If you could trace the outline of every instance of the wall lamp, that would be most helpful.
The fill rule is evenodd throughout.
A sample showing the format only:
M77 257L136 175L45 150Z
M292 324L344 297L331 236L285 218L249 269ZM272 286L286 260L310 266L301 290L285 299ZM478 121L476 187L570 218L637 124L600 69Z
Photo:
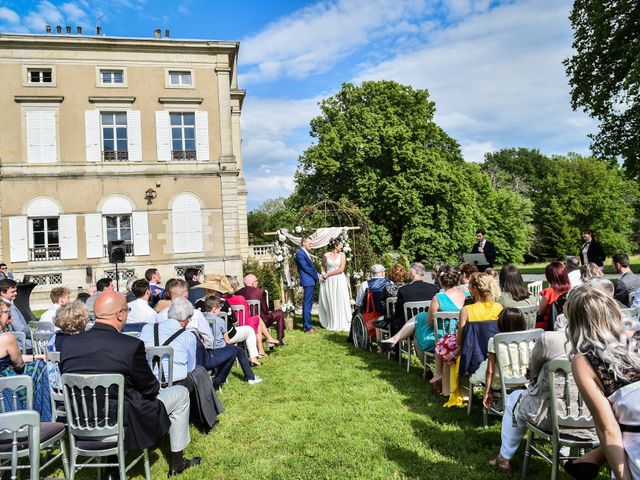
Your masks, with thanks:
M153 200L157 197L157 192L151 188L149 188L149 189L145 191L145 197L143 197L147 200L147 204L150 205L151 205Z

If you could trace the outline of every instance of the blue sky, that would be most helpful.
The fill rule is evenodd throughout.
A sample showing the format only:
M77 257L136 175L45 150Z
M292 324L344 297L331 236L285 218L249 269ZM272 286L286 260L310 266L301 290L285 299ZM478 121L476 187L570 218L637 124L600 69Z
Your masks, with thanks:
M169 28L173 38L199 38L241 41L240 86L248 91L242 115L245 169L249 190L249 209L254 208L267 199L291 193L298 155L310 144L309 120L318 114L318 101L337 92L343 82L385 78L428 90L437 107L436 121L460 143L466 161L482 161L484 153L506 147L534 147L547 154L588 153L588 134L595 130L595 123L583 113L570 110L569 87L561 61L571 53L570 0L331 0L313 1L291 0L94 0L46 1L0 0L0 32L42 32L45 25L81 25L93 32L96 18L106 13L101 25L108 36L152 36L154 28Z

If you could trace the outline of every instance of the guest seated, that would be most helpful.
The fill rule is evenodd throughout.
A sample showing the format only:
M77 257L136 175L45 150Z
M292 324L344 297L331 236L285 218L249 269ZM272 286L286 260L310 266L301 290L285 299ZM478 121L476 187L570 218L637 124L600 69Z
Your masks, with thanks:
M525 285L521 275L516 266L509 264L501 269L499 275L499 284L501 293L499 301L504 308L511 307L524 307L536 305L536 299L534 295L530 293ZM531 329L535 328L536 314L526 315L527 324L527 328Z
M380 321L384 322L384 316L386 312L385 304L382 298L385 287L391 284L391 281L385 277L385 267L380 264L373 264L370 270L371 274L371 278L362 282L359 287L355 302L356 307L354 315L368 313L374 314L378 317L371 320L366 320L367 330L371 331L375 329L376 340L378 344L378 352L382 351L379 344L382 338L380 330L376 325L380 325ZM352 342L355 324L352 320L348 342ZM372 296L372 302L369 306L368 299L370 293Z
M471 263L462 263L459 268L460 272L460 283L459 288L464 292L467 297L469 296L469 289L468 284L472 274L478 272L477 266Z
M493 276L482 273L473 273L469 281L469 292L475 299L475 303L461 307L457 333L457 348L451 353L449 358L442 359L450 364L450 395L449 400L444 407L462 406L463 400L459 385L459 369L466 324L475 322L496 321L503 307L498 302L500 291ZM480 350L484 350L487 344L477 346Z
M488 353L487 358L472 375L470 379L470 384L479 384L481 383L485 385L485 394L483 400L483 405L486 409L490 409L495 401L494 394L501 391L501 382L500 373L497 368L496 353L494 337L490 338L487 349ZM514 307L507 307L502 310L498 316L498 332L505 333L523 331L527 330L527 327L524 315L520 310ZM514 370L523 374L527 368L527 364L521 365L513 365L511 356L505 351L501 351L501 361L504 366L510 368L506 376L511 376ZM513 357L518 360L527 359L527 355L517 354ZM527 348L523 344L520 348Z
M53 322L57 311L59 307L68 303L70 298L70 290L65 287L54 287L50 293L50 297L52 304L40 317L39 321L43 322L47 322L51 323L51 330L53 330Z
M205 314L204 314L208 321L212 321L215 325L213 329L215 339L214 346L214 350L223 350L231 347L236 350L236 357L242 369L248 383L252 385L260 383L262 379L253 373L252 366L260 366L259 362L253 360L250 362L244 349L240 347L231 344L227 331L227 322L218 316L222 305L222 301L214 296L206 297L204 302Z
M43 355L22 355L15 335L6 332L12 321L11 309L4 303L0 301L0 377L6 377L20 375L29 375L33 380L34 384L33 409L39 412L41 421L46 422L51 421L51 403L48 379ZM4 411L13 411L12 395L7 390L1 393L4 404ZM20 399L21 404L19 409L23 410L27 407L24 399ZM1 280L5 282L14 280Z
M588 263L580 267L580 276L581 282L585 282L591 278L596 277L604 277L604 274L601 268L597 264L593 263Z
M260 318L268 329L275 323L277 331L277 338L280 346L285 345L283 341L285 333L284 313L280 310L269 311L266 299L266 294L265 290L258 287L258 279L253 273L249 273L244 277L243 282L245 286L235 293L242 296L247 300L260 300Z
M502 420L500 453L489 463L504 471L512 471L512 459L519 447L521 441L527 431L526 422L528 421L545 431L551 431L551 424L549 400L548 363L555 358L566 357L569 346L564 333L547 330L535 344L531 354L527 376L530 383L525 390L516 390L509 395L506 401ZM558 385L556 391L558 396L556 400L559 410L565 409L565 389L562 385ZM577 437L588 439L596 437L592 430L576 430L571 433ZM574 387L572 394L571 402L577 410L577 391Z
M61 351L64 341L68 336L83 333L89 320L88 311L84 303L78 300L76 300L60 307L57 311L54 320L56 331L55 335L49 345L53 345L55 351Z
M131 287L131 292L136 299L128 303L130 310L127 321L122 332L140 332L146 324L155 323L156 315L155 310L150 307L148 302L151 294L149 283L146 279L140 279L134 281Z
M126 297L127 303L129 303L133 302L136 298L136 297L132 290L133 284L134 282L138 280L137 277L133 276L133 277L128 278L126 284L126 291L125 295Z
M571 346L572 370L576 383L593 418L601 446L578 459L565 463L565 470L575 478L588 479L597 478L600 467L606 460L615 478L640 478L640 356L636 350L631 349L629 340L624 334L620 309L613 299L603 293L588 286L581 286L570 292L566 306L568 322L566 334Z
M637 291L640 287L640 277L632 272L630 268L630 263L628 255L621 253L613 256L612 259L613 267L620 276L615 285L614 298L626 308L629 307L629 295Z
M93 321L95 320L94 307L96 301L99 296L105 291L113 291L114 289L113 282L111 278L105 277L100 279L96 283L96 292L88 298L85 302L89 313L89 318Z
M538 305L538 319L536 323L536 328L542 328L546 330L553 330L555 318L551 315L552 311L552 307L555 302L558 302L556 306L556 314L562 313L562 306L566 297L566 293L570 290L571 286L565 265L560 262L552 262L545 267L545 277L550 286L541 291L540 301Z
M161 287L161 274L157 268L150 268L145 271L145 278L149 283L151 292L151 296L149 302L151 307L155 308L156 303L163 297L164 292L164 288Z
M566 258L565 264L572 289L582 283L581 277L580 266L580 259L575 256L570 256Z
M242 305L245 309L245 315L236 314L236 318L239 326L246 325L251 326L256 334L258 342L258 349L261 357L266 357L262 342L262 336L266 338L269 347L277 346L281 343L274 339L270 334L265 324L259 316L254 316L250 315L250 310L245 298L237 293L240 289L240 285L237 277L226 275L228 281L232 291L224 296L230 305Z
M404 267L400 264L394 264L388 276L390 283L384 286L381 296L381 301L385 306L385 318L374 322L374 325L379 328L387 328L387 327L391 321L391 317L386 317L386 301L388 298L397 297L398 291L405 283L407 273ZM377 333L378 336L380 332Z
M189 390L192 400L191 404L196 407L191 409L192 414L197 412L200 424L206 433L217 423L217 415L224 411L211 383L209 375L204 367L196 365L196 353L198 340L197 333L185 330L193 313L193 307L186 298L180 297L171 304L168 310L167 318L155 323L144 324L139 338L147 348L155 346L171 346L173 350L173 385L182 385ZM168 358L163 358L164 372L168 372ZM159 368L157 378L163 385L169 379L159 378Z
M184 274L185 280L189 288L188 299L194 306L196 301L204 296L204 290L198 286L202 280L202 275L198 269L192 268L187 268Z
M125 450L141 449L155 446L169 432L171 450L169 476L176 475L191 467L200 463L200 458L184 459L183 452L190 441L189 422L189 392L185 387L177 385L160 390L159 385L146 360L143 342L130 336L120 334L128 316L128 308L124 294L113 291L106 291L96 300L95 307L96 323L91 330L78 335L72 335L64 339L61 352L61 373L96 374L122 374L125 380L124 411L124 436Z
M405 285L398 290L394 316L392 320L391 327L392 334L398 333L401 329L405 322L404 304L407 302L420 301L431 301L438 292L438 288L434 284L424 281L425 275L425 268L423 264L418 262L413 262L410 267L409 274L410 283Z
M26 339L26 344L24 347L27 353L32 353L32 348L31 331L26 320L14 302L17 295L17 281L6 278L0 281L0 302L8 306L11 314L11 324L10 329L17 332L21 332L25 333Z
M248 325L238 326L236 318L227 300L223 297L224 293L232 293L233 289L224 275L206 275L203 283L196 286L204 290L206 296L196 301L195 308L206 315L205 299L209 296L213 296L221 301L220 311L216 315L225 312L227 319L226 323L227 327L227 335L229 339L229 343L236 345L245 342L245 343L252 365L259 366L259 352L258 348L262 346L258 342L255 331Z

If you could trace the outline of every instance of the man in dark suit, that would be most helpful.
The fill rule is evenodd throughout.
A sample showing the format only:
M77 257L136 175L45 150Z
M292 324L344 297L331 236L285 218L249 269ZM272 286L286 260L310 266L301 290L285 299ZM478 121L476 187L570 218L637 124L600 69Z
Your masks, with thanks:
M176 475L191 467L200 463L200 458L184 459L183 451L190 441L189 426L189 391L183 386L168 387L160 391L160 387L146 360L144 343L137 339L120 333L126 322L128 311L125 295L115 291L106 291L95 301L96 322L92 329L82 334L65 336L61 344L61 373L96 374L121 374L124 378L124 422L125 434L124 441L126 450L147 448L156 445L168 431L170 438L171 452L169 476Z
M285 328L284 317L282 310L269 311L266 299L266 293L264 289L258 287L258 279L255 274L249 272L243 279L244 287L235 293L242 296L247 300L260 300L260 316L267 327L271 327L275 322L277 330L277 336L280 346L284 345L283 341Z
M309 236L301 238L301 246L296 253L295 259L300 279L300 284L303 289L303 328L306 333L314 333L311 321L311 311L313 303L313 297L315 286L321 277L314 265L309 254L312 242Z
M640 277L632 272L630 268L630 264L628 255L623 253L613 255L612 259L614 269L621 274L615 285L614 298L626 307L630 307L629 300L629 295L637 291L640 287Z
M430 301L438 293L438 289L434 284L423 281L426 273L423 263L415 262L410 265L409 276L411 283L402 286L398 291L394 315L391 326L393 336L401 329L405 322L404 311L404 305L406 302L421 301Z
M484 272L488 268L492 268L496 257L496 252L495 247L492 243L485 239L485 230L480 228L476 232L476 237L477 241L472 248L471 253L482 253L484 254L488 264L486 265L477 265L479 271Z

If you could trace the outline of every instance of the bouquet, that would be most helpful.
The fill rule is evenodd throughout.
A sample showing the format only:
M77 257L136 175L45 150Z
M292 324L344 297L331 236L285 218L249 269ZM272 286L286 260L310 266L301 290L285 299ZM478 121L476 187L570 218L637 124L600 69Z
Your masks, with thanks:
M450 333L441 338L437 343L435 347L435 352L446 362L451 365L456 362L456 358L451 356L452 353L456 351L458 347L456 334Z

